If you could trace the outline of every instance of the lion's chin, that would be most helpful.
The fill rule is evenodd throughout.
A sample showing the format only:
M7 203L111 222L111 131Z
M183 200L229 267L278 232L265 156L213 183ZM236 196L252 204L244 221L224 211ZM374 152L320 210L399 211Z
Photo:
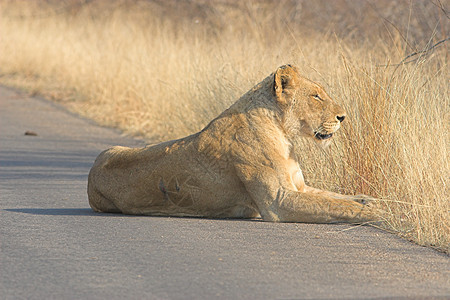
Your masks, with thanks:
M314 143L320 147L320 148L325 149L329 147L332 141L332 139L331 138L325 139L318 139L316 138L314 139L316 143Z

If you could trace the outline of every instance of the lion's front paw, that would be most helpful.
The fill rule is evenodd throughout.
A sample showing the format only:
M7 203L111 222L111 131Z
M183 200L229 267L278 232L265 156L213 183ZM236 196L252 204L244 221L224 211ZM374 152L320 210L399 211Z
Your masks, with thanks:
M377 201L377 199L370 196L364 195L365 194L361 194L351 197L353 198L352 200L359 203L364 205L371 206Z
M369 196L361 194L360 195L352 196L352 200L359 203L363 205L362 210L369 216L367 220L373 221L377 222L385 220L389 217L388 216L386 212L387 211L381 210L379 202L383 200Z

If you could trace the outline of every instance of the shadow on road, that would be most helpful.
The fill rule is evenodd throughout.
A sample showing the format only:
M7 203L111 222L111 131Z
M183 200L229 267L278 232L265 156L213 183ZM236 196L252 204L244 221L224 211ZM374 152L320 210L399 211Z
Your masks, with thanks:
M64 215L69 216L67 215L85 216L89 215L90 216L103 216L107 215L111 216L111 214L96 213L92 209L88 208L72 208L74 209L66 208L18 208L16 209L4 209L5 211L21 213L39 215L59 215L63 216Z
M213 218L197 217L193 216L191 217L187 216L181 217L174 216L138 215L129 215L118 213L101 213L93 211L91 208L16 208L14 209L3 209L4 211L36 215L59 216L76 216L117 217L127 217L131 218L140 217L163 218L190 219L200 219L222 221L232 221L237 222L241 221L246 222L265 222L260 218L247 219L245 218Z

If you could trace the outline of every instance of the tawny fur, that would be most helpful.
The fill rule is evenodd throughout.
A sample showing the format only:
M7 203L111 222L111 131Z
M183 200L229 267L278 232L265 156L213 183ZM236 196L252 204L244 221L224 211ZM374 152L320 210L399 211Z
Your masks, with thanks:
M301 149L292 149L296 139L303 136L315 139L320 143L328 144L332 134L338 130L345 114L344 110L332 101L321 86L299 75L295 67L288 65L281 67L248 92L201 131L188 137L142 148L114 147L101 153L96 160L89 174L88 187L89 204L94 211L146 215L215 217L222 218L251 218L261 216L265 221L286 222L311 222L318 223L337 222L362 222L376 219L376 213L370 206L361 204L371 197L342 195L306 186L302 173L293 153L297 151L301 156Z

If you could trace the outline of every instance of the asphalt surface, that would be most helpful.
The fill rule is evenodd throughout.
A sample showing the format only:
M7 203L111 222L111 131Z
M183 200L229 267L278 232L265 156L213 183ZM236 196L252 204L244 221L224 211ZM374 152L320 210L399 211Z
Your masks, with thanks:
M1 232L0 299L352 299L396 299L401 298L450 299L450 258L444 254L411 243L391 234L366 226L267 223L257 220L214 220L208 219L131 216L94 213L89 207L86 194L87 174L95 158L102 150L114 145L143 146L144 142L120 135L117 131L97 126L92 122L69 113L59 106L42 99L32 98L16 91L0 87L0 226ZM37 136L25 135L26 130L34 132Z

